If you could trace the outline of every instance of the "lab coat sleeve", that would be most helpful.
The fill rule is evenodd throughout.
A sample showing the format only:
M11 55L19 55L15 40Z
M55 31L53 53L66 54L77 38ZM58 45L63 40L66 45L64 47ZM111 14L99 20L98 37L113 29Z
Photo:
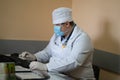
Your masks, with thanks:
M44 50L43 48L43 50L36 53L35 55L37 59L37 61L39 61L43 63L47 63L49 60L51 56L52 55L48 52L50 51L49 48L49 43Z
M55 36L55 33L51 38L47 46L46 45L46 49L45 47L42 51L37 52L35 55L37 59L37 61L39 61L43 63L45 63L49 62L51 55L50 45L53 40L54 40Z
M68 57L67 55L66 58L62 59L54 58L52 60L51 59L49 63L47 63L48 71L51 71L64 72L74 69L80 66L84 66L82 65L84 64L86 59L92 54L90 53L93 49L92 45L88 36L86 36L88 35L84 33L82 34L71 43L71 47L72 47L71 53L68 53Z
M71 52L73 57L74 57L76 64L76 66L83 66L85 62L88 58L92 58L93 50L93 46L89 37L86 33L84 33L77 39L76 40L73 45L73 49L72 52Z

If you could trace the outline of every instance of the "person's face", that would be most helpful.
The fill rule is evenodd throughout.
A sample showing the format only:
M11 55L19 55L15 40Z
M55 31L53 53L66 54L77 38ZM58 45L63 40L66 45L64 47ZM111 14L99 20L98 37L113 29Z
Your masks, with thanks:
M66 23L56 24L54 25L56 26L60 26L61 27L61 31L65 33L66 36L69 31L70 25L70 23L68 22L64 22Z

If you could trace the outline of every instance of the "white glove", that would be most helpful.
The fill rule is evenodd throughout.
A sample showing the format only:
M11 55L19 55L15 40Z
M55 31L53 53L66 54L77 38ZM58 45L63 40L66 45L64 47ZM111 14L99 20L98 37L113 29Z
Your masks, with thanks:
M32 54L26 51L24 52L23 52L19 55L19 59L20 58L24 60L30 60L31 61L36 60L36 59L35 55Z
M44 71L42 70L47 71L47 68L46 64L40 63L42 62L32 61L29 66L32 71L35 70Z

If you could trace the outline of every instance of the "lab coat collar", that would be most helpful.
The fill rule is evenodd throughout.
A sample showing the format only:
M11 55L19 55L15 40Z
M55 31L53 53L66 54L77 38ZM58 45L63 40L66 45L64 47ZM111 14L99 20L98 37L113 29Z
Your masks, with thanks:
M83 32L83 30L76 25L74 29L70 38L71 39L75 38Z

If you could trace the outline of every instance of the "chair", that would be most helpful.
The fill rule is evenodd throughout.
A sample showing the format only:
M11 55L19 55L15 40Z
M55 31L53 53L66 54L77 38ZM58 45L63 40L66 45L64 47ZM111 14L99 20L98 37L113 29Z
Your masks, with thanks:
M93 64L93 67L94 75L96 79L96 80L100 80L99 79L100 68L96 65Z

